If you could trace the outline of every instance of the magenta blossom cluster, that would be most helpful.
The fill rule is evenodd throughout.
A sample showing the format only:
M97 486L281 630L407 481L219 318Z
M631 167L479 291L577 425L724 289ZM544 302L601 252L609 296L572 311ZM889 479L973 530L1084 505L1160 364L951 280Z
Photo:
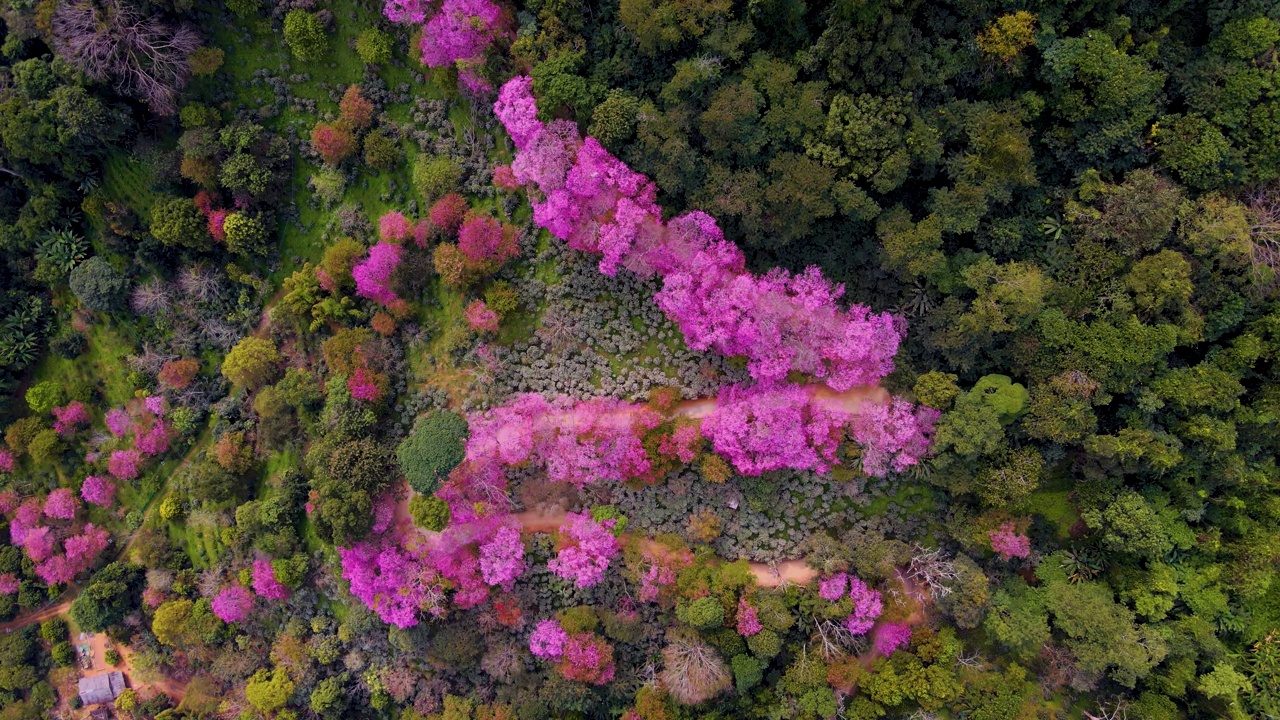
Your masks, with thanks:
M567 513L567 523L560 527L560 540L564 545L553 559L548 562L548 568L562 578L573 580L577 588L586 588L598 584L602 579L611 559L619 553L620 547L617 539L612 530L617 520L611 519L598 523L585 513Z
M108 470L116 479L129 480L136 478L139 474L142 461L142 454L137 450L117 450L112 452L108 462Z
M696 211L663 223L654 184L608 153L594 138L581 139L573 125L564 121L540 123L529 77L516 77L502 87L494 110L519 149L511 169L516 180L530 188L535 221L576 249L603 255L599 270L612 275L621 266L641 276L660 275L664 286L655 298L665 313L680 327L690 347L746 357L752 377L763 383L781 382L794 370L819 377L837 391L877 382L891 371L903 330L900 321L857 305L845 310L837 305L845 289L826 280L815 267L796 276L779 269L760 277L747 272L742 251L726 240L712 217Z
M863 447L862 466L867 475L884 476L889 470L900 472L916 464L928 453L935 424L940 414L937 410L923 406L914 406L905 401L895 398L887 405L868 403L862 406L852 425L854 439Z
M758 618L758 613L755 607L749 604L745 598L740 598L737 611L736 629L739 635L749 637L759 633L763 628Z
M568 640L568 634L561 626L557 620L549 619L538 623L529 639L529 649L536 657L554 662L558 662L562 659L565 645Z
M134 445L136 449L146 455L153 456L166 452L169 448L169 437L168 428L163 420L157 419L144 428L140 424L135 426L135 432Z
M382 240L390 242L402 242L413 234L414 224L398 211L390 211L381 216L379 220L379 235Z
M537 394L524 394L497 408L469 418L470 437L467 443L467 459L479 463L496 461L508 466L530 463L545 467L551 479L581 486L602 480L619 481L641 477L651 469L651 463L640 438L644 431L657 425L662 419L650 409L607 398L596 398L580 402L564 397L549 401Z
M91 420L87 409L83 402L73 401L64 406L52 408L52 413L55 418L53 428L60 437L70 434L80 427L89 425Z
M352 375L348 378L347 387L352 397L361 401L375 403L381 399L382 391L375 379L375 374L362 364L356 368Z
M725 388L718 396L716 408L703 422L702 431L711 441L715 451L726 457L741 474L758 475L767 471L785 468L826 472L836 461L836 451L849 415L814 401L807 389L794 385L767 387L756 385L748 387L737 386Z
M877 653L887 657L900 648L905 646L911 641L911 627L905 623L887 623L878 630L874 643L874 648Z
M496 333L499 327L500 319L496 312L490 309L483 300L472 300L465 309L464 317L472 329L478 332Z
M122 408L111 408L105 415L104 422L110 433L116 437L122 437L128 432L132 425L132 420L127 411Z
M420 44L423 62L430 67L457 66L463 87L475 96L491 89L478 70L484 61L484 53L500 33L501 8L489 0L443 0L440 11L426 23Z
M148 395L144 400L144 405L148 412L154 415L158 418L163 417L165 409L165 401L163 396L153 395Z
M503 526L495 532L492 538L479 546L479 566L484 581L491 586L499 586L508 592L512 591L516 579L522 574L526 567L523 560L524 548L518 525L511 523Z
M211 608L214 614L224 622L229 623L239 622L248 616L252 609L254 598L253 594L245 588L238 585L232 585L221 590L211 603Z
M108 507L113 503L116 487L112 481L103 477L91 475L85 478L81 487L81 496L86 502L103 507Z
M21 584L18 578L13 573L0 573L0 595L11 595L16 593L20 590Z
M988 535L992 548L1002 559L1007 561L1013 558L1026 558L1030 553L1030 541L1027 536L1018 532L1013 522L1009 521L1004 523L996 530L989 531Z
M337 548L341 561L343 578L349 582L351 593L377 613L383 622L402 628L416 626L419 610L438 616L444 613L444 591L439 575L428 565L425 548L418 546L406 547L392 538L381 537L356 543L352 548Z
M286 600L290 595L289 588L277 580L270 562L265 559L257 559L252 566L252 585L254 593L259 596L271 600Z
M401 247L388 242L381 242L371 247L367 258L354 266L352 272L356 285L357 295L390 306L400 299L390 288L392 276L401 259Z
M881 594L868 586L859 578L842 573L838 573L819 582L819 595L822 599L833 602L841 601L846 595L852 600L853 611L844 621L845 626L853 635L861 635L870 631L883 610Z
M70 520L74 517L79 504L72 490L64 488L59 488L49 493L45 500L43 514L51 518Z

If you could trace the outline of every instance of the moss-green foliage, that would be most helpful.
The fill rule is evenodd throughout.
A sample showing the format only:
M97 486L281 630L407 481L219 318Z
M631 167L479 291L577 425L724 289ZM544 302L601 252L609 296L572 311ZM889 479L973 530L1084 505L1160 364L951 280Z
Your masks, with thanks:
M328 49L328 39L326 30L321 21L315 13L295 9L288 12L284 21L284 40L297 59L305 61L315 61L323 58Z
M447 502L435 496L428 496L416 495L410 500L409 507L410 513L418 527L433 531L439 531L446 527L451 516Z
M715 597L701 597L691 601L681 602L677 607L677 617L682 622L698 629L707 629L717 627L724 623L724 610L721 604Z
M412 432L396 449L396 457L401 470L415 491L426 495L434 492L442 481L464 458L468 427L465 419L454 413L437 410L420 419Z
M362 61L368 64L381 64L387 62L392 57L392 39L388 34L376 28L368 28L361 31L356 40L356 50Z
M461 169L456 162L445 156L432 157L424 154L420 155L413 169L413 181L415 186L424 199L429 202L455 190L461 177Z

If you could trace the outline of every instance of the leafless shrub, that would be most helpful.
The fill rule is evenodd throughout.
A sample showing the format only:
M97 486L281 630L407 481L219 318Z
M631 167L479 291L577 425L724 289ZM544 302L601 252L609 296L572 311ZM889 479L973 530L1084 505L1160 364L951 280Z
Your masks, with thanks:
M66 60L94 80L112 83L116 90L144 101L156 114L167 115L177 111L176 98L190 76L188 56L201 45L198 34L186 27L172 27L155 17L149 17L118 0L81 0L61 5L55 12L52 22L55 49Z
M1254 191L1246 199L1250 236L1249 243L1250 257L1255 273L1255 280L1266 290L1273 290L1280 281L1280 185Z
M128 361L131 368L136 371L154 375L159 372L164 363L179 357L173 354L160 352L148 344L144 344L142 353L130 357Z
M217 298L221 295L223 290L221 282L216 272L203 265L195 265L183 269L179 275L177 283L182 293L198 301L209 301Z
M731 687L731 676L724 662L716 651L692 636L677 632L663 651L664 669L661 674L661 680L670 695L680 703L688 705L697 705L719 694Z
M171 308L171 299L167 285L161 280L156 277L135 287L131 296L131 306L134 311L147 316L154 316L165 312Z
M905 574L906 579L923 585L934 599L945 597L952 592L949 583L958 578L959 573L953 561L943 556L940 549L928 550L917 544L909 565Z

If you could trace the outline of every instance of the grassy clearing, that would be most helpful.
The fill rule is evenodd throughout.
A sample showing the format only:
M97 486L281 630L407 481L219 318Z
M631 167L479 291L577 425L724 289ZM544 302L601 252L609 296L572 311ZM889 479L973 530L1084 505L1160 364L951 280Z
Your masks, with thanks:
M33 384L49 379L64 386L76 384L100 385L105 403L112 406L122 405L133 396L134 389L128 381L129 369L125 360L133 351L133 344L118 333L110 323L90 323L87 329L88 347L87 352L72 361L47 352L35 369Z

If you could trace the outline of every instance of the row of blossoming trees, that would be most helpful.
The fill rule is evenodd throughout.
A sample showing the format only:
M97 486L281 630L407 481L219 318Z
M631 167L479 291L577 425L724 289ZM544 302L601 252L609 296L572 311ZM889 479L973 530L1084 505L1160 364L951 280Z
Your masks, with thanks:
M697 211L663 223L653 184L608 154L593 138L582 140L569 122L538 122L529 78L515 78L502 89L495 109L519 149L511 169L499 169L496 178L529 187L536 221L576 249L601 255L600 270L611 275L621 268L643 276L660 275L664 285L655 299L683 332L691 347L747 357L754 384L726 388L702 423L671 412L673 408L603 399L581 401L530 394L471 418L466 458L436 495L449 507L450 521L440 534L407 534L393 525L385 508L369 538L339 552L352 592L388 622L404 628L418 623L420 612L441 617L449 605L465 609L487 601L494 591L508 592L527 567L518 520L509 513L506 469L536 466L552 480L582 486L595 482L656 481L679 464L694 461L707 443L742 475L785 469L826 471L839 461L837 449L849 431L861 446L862 470L875 475L906 469L926 454L935 413L898 400L853 414L818 400L810 389L786 381L794 373L809 374L838 391L876 383L891 370L903 327L893 318L858 305L846 310L837 305L843 289L826 281L815 267L797 276L779 270L760 277L747 272L741 250L724 239L713 219ZM560 530L558 550L547 569L583 589L597 584L622 547L612 520L571 513ZM401 301L389 287L400 243L422 232L396 213L381 220L382 241L354 270L359 295L391 307ZM613 674L599 638L558 634L542 623L534 651L560 664L564 676L604 683ZM672 583L683 564L653 553L640 575L643 599L657 601L659 588ZM502 240L496 228L469 233L464 224L458 243L465 256L510 258L490 246ZM742 599L742 634L752 635L751 605ZM864 608L860 623L848 630L866 633L876 613Z

